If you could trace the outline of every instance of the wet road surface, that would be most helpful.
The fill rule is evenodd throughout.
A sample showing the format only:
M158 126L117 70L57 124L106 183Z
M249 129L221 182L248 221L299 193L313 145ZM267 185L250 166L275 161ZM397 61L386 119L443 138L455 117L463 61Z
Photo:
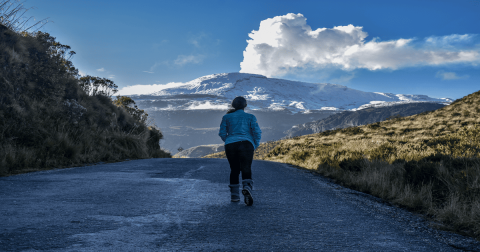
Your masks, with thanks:
M229 167L226 159L147 159L75 168L61 169L0 178L0 251L34 251L38 250L55 251L462 251L443 242L423 228L416 228L407 218L419 219L404 211L388 205L377 199L339 186L320 176L282 164L264 161L254 161L252 168L254 183L254 206L248 207L242 203L231 203L228 185ZM470 248L479 248L474 241L470 240Z

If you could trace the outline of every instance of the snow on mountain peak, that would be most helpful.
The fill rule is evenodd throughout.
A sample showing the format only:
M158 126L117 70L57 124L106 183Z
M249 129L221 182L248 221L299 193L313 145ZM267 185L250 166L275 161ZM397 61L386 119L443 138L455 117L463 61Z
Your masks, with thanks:
M226 109L236 96L244 96L248 102L248 108L255 110L261 109L274 110L289 110L293 112L307 112L311 110L356 110L371 106L382 106L400 103L427 102L449 103L453 100L446 98L437 99L422 95L410 95L373 92L365 92L340 85L323 83L310 83L265 77L257 74L235 73L224 73L204 76L185 83L169 84L157 91L144 92L143 94L136 96L135 100L141 99L160 100L164 101L160 107L157 103L153 109L160 110Z

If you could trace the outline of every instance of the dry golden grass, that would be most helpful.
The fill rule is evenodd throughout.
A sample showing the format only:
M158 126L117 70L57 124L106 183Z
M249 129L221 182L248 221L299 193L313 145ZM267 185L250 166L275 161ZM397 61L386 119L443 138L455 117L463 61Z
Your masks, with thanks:
M408 161L421 159L436 154L441 154L453 157L479 157L480 143L480 112L478 108L480 92L465 97L461 100L443 108L432 112L401 118L386 121L363 126L323 132L279 141L277 147L266 158L270 160L291 161L299 160L306 168L315 169L326 162L335 167L339 167L340 162L346 159L359 158L365 158L369 160L383 160L391 163L397 160L403 160Z
M445 228L480 239L480 91L469 95L439 110L362 126L336 130L282 140L260 146L255 152L268 154L256 155L256 159L262 159L287 163L316 171L344 185L382 198L395 204L424 214L428 217L444 223ZM222 152L207 157L222 157ZM270 146L275 146L272 151Z
M277 147L267 155L264 159L292 164L317 171L349 187L375 195L396 204L427 215L446 224L452 230L475 237L480 238L480 102L480 92L475 92L441 109L435 111L363 126L325 132L278 141Z

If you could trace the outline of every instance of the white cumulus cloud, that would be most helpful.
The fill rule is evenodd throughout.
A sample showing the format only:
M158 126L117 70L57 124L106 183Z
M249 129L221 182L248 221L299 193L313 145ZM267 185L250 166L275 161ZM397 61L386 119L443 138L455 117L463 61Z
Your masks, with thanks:
M259 29L252 31L249 35L250 39L244 53L244 60L240 64L241 68L240 72L261 74L268 77L285 75L299 69L319 69L331 67L347 70L362 68L371 70L384 69L395 69L418 65L438 65L452 63L467 63L476 64L480 62L480 51L468 47L476 35L452 35L441 37L429 37L421 41L417 41L413 38L384 41L373 39L369 41L365 40L368 35L361 26L336 26L332 28L320 28L313 30L307 23L304 15L291 13L283 16L278 16L261 21Z
M99 68L101 69L95 69L100 72L104 72L106 70L103 68Z

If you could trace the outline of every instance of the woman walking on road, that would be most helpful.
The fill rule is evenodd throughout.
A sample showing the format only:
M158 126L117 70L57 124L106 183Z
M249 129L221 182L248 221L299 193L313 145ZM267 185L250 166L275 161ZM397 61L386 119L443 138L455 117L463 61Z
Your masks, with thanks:
M254 151L259 145L261 137L261 131L259 127L255 116L244 112L244 108L248 105L245 97L238 96L231 102L234 109L230 109L223 117L220 127L219 135L225 143L225 152L231 169L230 178L231 201L235 202L240 200L239 191L239 174L242 173L242 182L243 188L242 193L244 196L244 201L247 206L251 206L253 203L252 189L253 185L251 166L253 159Z

